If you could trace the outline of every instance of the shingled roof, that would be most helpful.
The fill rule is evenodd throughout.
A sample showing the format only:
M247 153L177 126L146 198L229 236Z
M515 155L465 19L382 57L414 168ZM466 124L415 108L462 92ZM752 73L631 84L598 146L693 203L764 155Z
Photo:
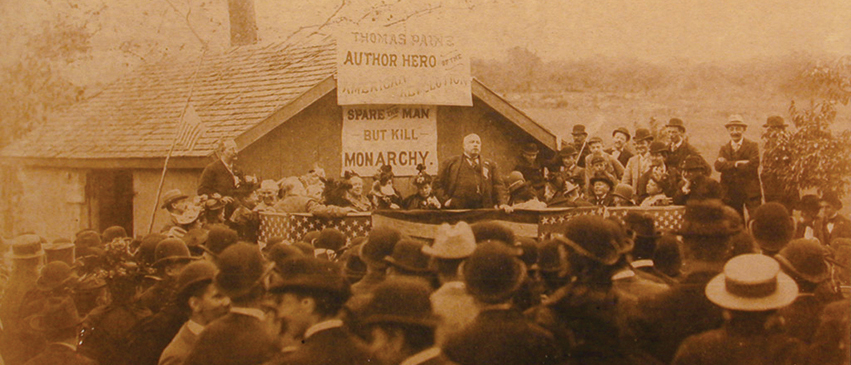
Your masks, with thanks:
M172 157L204 157L212 153L216 141L223 136L234 138L257 124L279 109L336 72L334 42L326 38L307 45L271 44L237 47L220 54L206 54L198 66L200 57L189 60L171 60L144 66L110 85L98 95L50 118L44 125L3 149L2 155L10 158L49 159L143 159L164 157L170 148L197 68L191 102L207 129L192 150L178 145Z

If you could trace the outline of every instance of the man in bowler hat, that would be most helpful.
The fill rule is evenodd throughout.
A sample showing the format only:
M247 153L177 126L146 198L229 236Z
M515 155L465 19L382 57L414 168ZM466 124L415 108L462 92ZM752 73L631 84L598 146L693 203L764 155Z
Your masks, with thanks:
M481 156L482 144L481 138L475 134L469 134L463 138L463 154L455 156L441 162L435 184L435 194L442 201L445 208L456 209L500 208L508 212L512 211L511 207L507 204L508 198L502 175L496 163Z
M678 170L687 156L695 155L701 158L702 164L705 166L706 174L711 174L711 168L696 148L689 144L685 139L686 129L683 120L676 118L672 118L665 126L665 133L668 135L669 143L668 147L670 152L666 158L667 165Z
M762 183L765 202L779 202L784 205L787 209L792 210L799 198L798 192L794 187L785 185L781 178L781 174L785 173L791 167L791 151L780 143L789 138L789 134L786 130L787 125L782 117L778 116L769 116L763 126L764 130L763 137L764 142L763 167L760 176Z
M835 240L841 238L851 238L851 220L838 212L842 209L842 203L837 194L830 192L826 192L823 196L820 202L820 206L823 212L824 217L821 221L820 231L819 233L822 240L822 244L829 245Z
M753 210L760 205L762 196L758 173L760 161L759 147L757 143L744 138L743 134L747 128L740 115L733 114L729 118L725 126L730 136L730 142L722 145L715 163L715 170L721 173L721 183L726 191L724 202L739 212L744 218L745 207L751 215Z
M93 365L97 362L77 352L79 327L82 321L78 314L71 296L50 298L41 313L29 317L25 319L30 329L43 334L48 343L42 352L25 363L25 365Z
M586 127L582 124L578 124L573 126L572 130L573 144L574 149L578 152L578 158L576 164L580 167L585 168L585 158L590 152L586 142L588 135L586 131Z

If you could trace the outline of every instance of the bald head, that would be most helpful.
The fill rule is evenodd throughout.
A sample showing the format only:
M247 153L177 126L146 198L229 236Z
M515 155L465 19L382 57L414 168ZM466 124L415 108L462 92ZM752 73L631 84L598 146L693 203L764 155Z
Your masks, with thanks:
M480 137L476 134L470 134L465 136L463 140L464 153L471 157L477 157L481 151L481 147L482 143Z

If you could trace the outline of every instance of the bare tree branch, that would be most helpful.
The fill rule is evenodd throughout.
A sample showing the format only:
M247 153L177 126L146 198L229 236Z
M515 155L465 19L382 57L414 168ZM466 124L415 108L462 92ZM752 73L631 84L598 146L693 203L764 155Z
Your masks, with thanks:
M191 13L191 6L189 9L184 15L171 0L163 0L169 4L176 13L184 17L184 21L191 32L199 42L202 45L203 49L207 49L209 43L202 39L189 20L189 17Z

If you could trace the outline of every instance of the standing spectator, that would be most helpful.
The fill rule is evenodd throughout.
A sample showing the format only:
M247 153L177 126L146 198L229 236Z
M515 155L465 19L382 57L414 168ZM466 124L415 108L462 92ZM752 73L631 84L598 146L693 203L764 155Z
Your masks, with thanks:
M664 143L657 141L653 141L650 147L651 167L643 176L639 177L637 195L641 206L647 206L668 205L672 202L672 198L676 192L680 180L679 171L666 163L666 159L669 152Z
M193 259L186 244L182 240L175 238L167 238L158 243L155 250L155 256L156 260L152 265L158 272L157 274L160 280L143 293L139 299L140 304L145 308L149 309L153 313L159 312L166 304L173 294L176 288L177 278L184 267Z
M359 248L359 257L363 260L367 267L367 271L364 277L351 287L351 289L355 297L370 294L374 287L385 280L388 263L383 259L392 254L397 243L401 238L401 234L398 230L388 227L375 227L369 233L366 241Z
M429 257L423 251L424 243L408 238L403 238L396 243L391 255L389 255L384 259L389 265L387 272L387 277L411 277L421 279L433 286L437 287L436 275L429 266Z
M803 343L771 327L770 321L777 310L787 306L793 302L798 294L798 289L794 281L780 270L777 262L766 256L757 254L744 254L731 259L724 267L724 271L711 280L705 287L706 297L713 303L725 311L725 318L723 328L715 329L690 337L684 341L677 352L672 364L728 364L732 365L787 364L803 364Z
M526 273L525 265L516 257L516 251L502 242L485 242L479 244L473 253L464 264L463 275L468 291L480 305L480 313L468 326L448 339L443 349L449 359L461 365L471 365L554 364L559 363L560 358L559 350L552 335L544 329L526 320L519 311L510 307L511 298L523 283Z
M538 160L540 149L536 143L527 143L522 146L519 162L515 166L513 171L519 171L525 180L529 182L539 199L542 199L544 195L544 181L543 168Z
M707 175L711 173L711 168L696 149L685 140L686 129L682 120L677 118L671 118L664 128L669 139L668 149L670 153L666 156L666 164L675 169L679 169L687 156L694 155L700 157L705 169Z
M573 185L577 185L581 188L584 187L584 183L585 169L577 165L578 152L572 145L567 145L558 152L557 159L552 166L553 170L550 173L551 195L554 196L564 192L565 187L568 182Z
M167 346L163 350L158 362L159 365L181 365L195 344L199 335L208 324L228 313L230 303L230 299L218 290L213 283L213 279L217 270L214 264L207 261L197 261L186 266L178 278L178 290L176 294L176 304L178 308L188 315L188 319L182 326Z
M586 164L585 163L586 171L586 180L595 173L594 169L588 169L595 163L592 161L602 157L605 163L604 167L606 172L614 176L619 182L624 172L624 167L618 160L604 151L603 142L600 137L593 137L588 140L587 145L590 152L585 158Z
M834 193L825 193L822 198L820 204L824 217L822 221L820 236L824 245L830 245L835 239L842 238L851 238L851 220L838 212L842 209L842 203L838 196Z
M821 218L818 217L821 210L819 199L816 195L808 194L801 197L796 206L796 210L800 212L801 219L796 222L796 230L794 238L815 238L822 241L821 232Z
M590 152L586 143L586 139L588 135L586 131L586 127L581 124L577 124L572 127L573 146L578 155L576 163L579 167L585 168L585 158Z
M806 343L810 343L816 331L821 313L828 301L814 294L818 286L830 278L829 268L825 258L826 249L816 240L798 239L791 242L773 257L778 261L782 270L794 280L798 286L800 293L793 303L778 312L784 318L786 325L786 330L789 335Z
M764 143L763 166L760 177L764 194L765 202L778 202L782 204L790 211L794 208L798 198L797 190L783 184L780 175L791 168L791 151L784 147L783 143L789 138L789 134L786 130L787 125L782 117L778 116L772 116L767 118L766 124L762 125L765 129L763 136Z
M794 223L788 211L780 203L768 203L757 208L754 212L752 218L749 222L748 227L753 237L763 254L773 256L786 246L793 237L794 229Z
M810 346L809 355L809 364L830 364L843 365L848 364L851 357L851 302L847 299L842 299L827 305L821 314L817 330L814 336L812 345Z
M0 322L3 326L2 347L1 347L3 359L9 364L20 364L27 360L28 356L21 342L21 337L25 330L25 325L22 321L21 314L22 304L27 293L36 289L39 276L39 270L44 254L42 248L44 239L34 234L24 234L15 238L11 245L12 270L0 304Z
M469 134L463 138L464 154L442 161L439 170L435 183L435 193L443 203L445 208L456 209L498 208L508 211L512 211L507 202L508 198L501 174L495 162L485 159L480 155L482 148L482 142L479 136L475 134Z
M50 298L41 313L27 318L26 321L32 329L43 334L48 343L43 352L26 362L25 365L96 365L97 362L77 352L79 326L82 321L77 312L72 299L66 296Z
M627 148L628 143L631 137L628 130L622 126L613 131L612 135L613 141L613 146L604 151L609 154L620 162L624 166L626 166L630 158L633 157L633 153Z
M715 169L721 173L721 183L726 191L724 202L739 212L744 218L744 211L746 208L749 214L753 214L753 210L760 205L761 193L758 173L760 157L758 144L743 137L743 133L747 128L740 115L731 115L725 126L730 135L731 141L721 147L718 158L715 162Z
M651 165L650 156L650 145L654 138L648 129L640 128L635 131L633 142L636 150L636 154L630 157L625 165L624 172L621 183L632 186L636 192L638 189L638 181L643 174L650 170Z

